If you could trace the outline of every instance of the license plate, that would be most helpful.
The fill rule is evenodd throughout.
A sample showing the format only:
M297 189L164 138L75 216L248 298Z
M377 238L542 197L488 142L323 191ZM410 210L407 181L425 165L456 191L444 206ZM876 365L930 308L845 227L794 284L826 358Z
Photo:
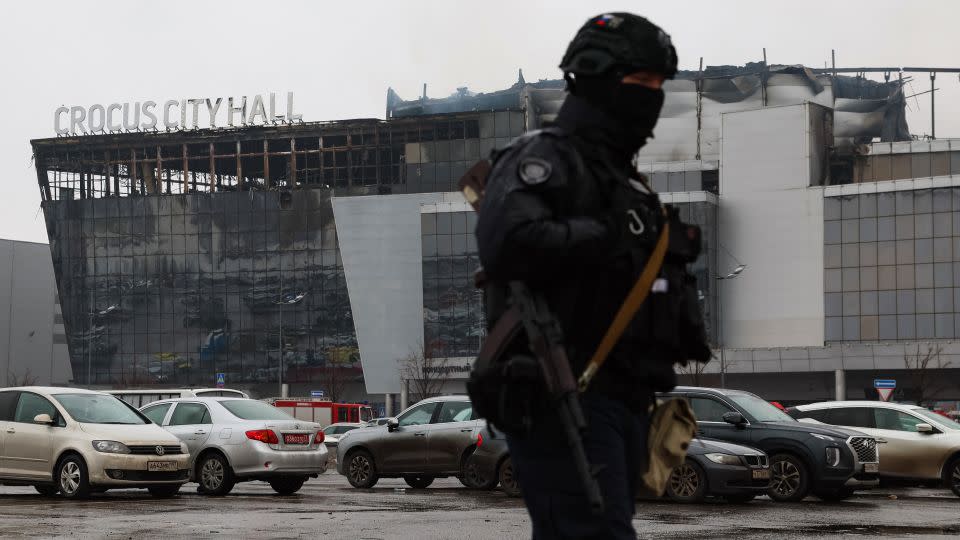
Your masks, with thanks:
M868 463L864 464L864 472L869 473L878 473L879 469L879 464L877 463Z
M770 479L770 469L757 469L752 471L752 479Z
M150 461L147 465L147 469L149 472L170 471L177 471L177 463L172 461Z
M309 443L310 436L307 434L284 434L283 436L285 444L293 444L304 445Z

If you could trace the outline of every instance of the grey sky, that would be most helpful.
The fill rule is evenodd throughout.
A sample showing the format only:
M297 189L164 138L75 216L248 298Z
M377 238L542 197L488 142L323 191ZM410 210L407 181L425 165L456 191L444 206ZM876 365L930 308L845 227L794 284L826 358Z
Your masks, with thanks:
M298 110L306 121L383 116L388 85L406 99L418 96L425 82L431 97L445 96L464 84L475 91L494 91L513 84L521 67L527 80L560 77L556 66L572 34L588 17L603 11L633 11L648 17L672 34L683 68L695 69L701 55L706 65L739 64L760 59L765 46L771 63L799 63L821 68L836 48L838 66L918 66L960 67L960 40L954 27L960 18L960 3L952 0L844 2L840 1L606 1L359 1L182 1L144 2L122 1L9 2L0 21L0 101L4 108L0 145L0 167L4 173L0 210L0 238L47 242L46 230L38 213L40 200L28 140L54 136L53 115L57 106L202 97L223 97L294 91ZM960 83L956 76L941 75L937 81L937 135L960 137ZM911 101L908 121L913 134L929 133L929 95ZM917 74L913 87L917 92L929 89L927 74Z

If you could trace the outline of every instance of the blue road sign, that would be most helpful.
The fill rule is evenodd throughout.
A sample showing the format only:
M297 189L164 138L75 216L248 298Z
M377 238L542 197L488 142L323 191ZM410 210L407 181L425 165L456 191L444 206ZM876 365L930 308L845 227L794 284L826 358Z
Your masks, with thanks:
M217 373L216 376L216 384L218 388L221 388L225 386L225 373Z
M896 380L890 379L874 379L874 387L878 389L896 389Z
M325 392L322 390L312 390L311 393L311 397L315 397L320 398L325 397Z

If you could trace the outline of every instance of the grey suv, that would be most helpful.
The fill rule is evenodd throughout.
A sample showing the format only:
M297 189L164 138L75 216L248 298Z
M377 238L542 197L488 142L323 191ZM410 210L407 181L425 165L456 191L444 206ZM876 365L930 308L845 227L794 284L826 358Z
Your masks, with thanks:
M677 387L670 395L688 399L697 418L698 437L715 439L760 449L769 455L772 480L767 494L776 501L800 501L810 492L823 500L841 500L853 494L855 490L873 487L879 484L879 469L876 439L863 433L838 427L800 423L756 395L744 391L696 387Z
M456 476L462 479L467 460L475 448L476 436L484 425L482 420L475 419L472 406L467 396L444 396L421 401L403 411L398 417L392 418L384 425L358 428L341 435L337 450L337 472L346 476L351 485L358 488L370 488L382 477L402 477L412 488L426 488L438 477Z

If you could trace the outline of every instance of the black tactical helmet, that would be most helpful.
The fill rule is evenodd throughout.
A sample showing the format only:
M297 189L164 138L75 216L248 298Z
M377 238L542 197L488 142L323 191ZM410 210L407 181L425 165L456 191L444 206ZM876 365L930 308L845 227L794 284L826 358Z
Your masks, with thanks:
M591 18L578 32L570 44L560 65L565 75L569 73L585 76L597 76L619 71L625 75L634 71L647 70L663 74L667 79L672 79L677 71L677 56L669 35L645 18L629 13L608 13Z

